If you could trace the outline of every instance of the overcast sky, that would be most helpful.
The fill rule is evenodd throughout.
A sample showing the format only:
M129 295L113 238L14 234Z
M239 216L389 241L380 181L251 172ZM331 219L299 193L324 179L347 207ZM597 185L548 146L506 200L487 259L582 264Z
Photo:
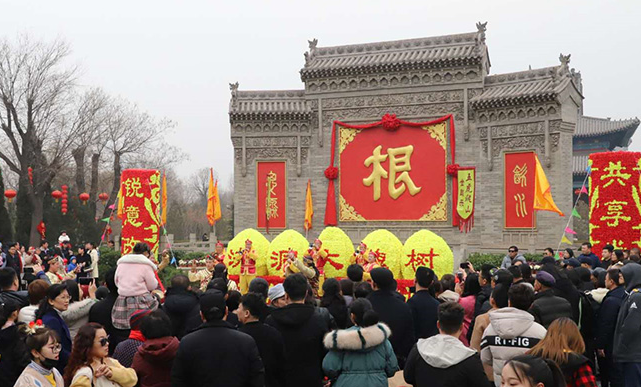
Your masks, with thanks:
M0 35L11 36L26 32L38 38L63 37L73 46L73 59L84 68L82 80L86 85L103 87L108 93L128 98L153 115L167 117L177 122L177 129L170 139L191 157L177 168L184 177L203 167L215 167L224 183L233 172L233 156L228 117L229 83L239 81L241 90L302 88L299 71L303 64L308 39L319 38L319 47L473 32L477 21L488 21L487 41L494 74L557 65L559 53L572 54L570 66L582 72L585 98L585 114L599 117L628 118L641 115L638 93L641 88L641 35L637 25L641 10L641 0L611 2L582 0L494 1L440 1L428 0L406 1L273 1L173 1L155 0L101 1L1 0ZM633 149L641 151L641 133L633 138Z

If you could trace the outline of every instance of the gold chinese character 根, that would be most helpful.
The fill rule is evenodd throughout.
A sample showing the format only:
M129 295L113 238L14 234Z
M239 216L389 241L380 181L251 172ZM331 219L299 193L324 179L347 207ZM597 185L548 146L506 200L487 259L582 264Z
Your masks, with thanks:
M608 221L607 225L611 227L615 227L619 225L619 220L628 221L632 220L630 216L625 216L623 209L628 203L624 201L611 200L613 201L606 202L604 206L607 206L606 215L600 218L601 221Z
M267 217L268 220L274 218L278 217L278 199L276 196L275 189L277 185L277 174L271 170L267 175L266 184L267 193L266 194L266 201L265 205Z
M610 161L608 167L604 168L604 172L608 172L600 177L601 182L606 179L611 179L603 185L604 188L609 186L614 183L615 179L619 185L624 186L627 184L622 180L628 180L631 176L631 174L623 173L627 167L622 166L620 161L615 163Z
M523 217L527 216L527 207L525 201L525 194L521 193L514 194L514 198L516 202L516 213L517 217Z
M141 178L130 178L126 180L125 180L124 184L125 188L125 196L127 197L131 197L135 196L136 197L141 198L144 196L142 192L140 192L141 187L142 189L142 185L140 179Z
M398 199L406 190L413 196L420 192L423 187L417 187L409 175L411 168L410 159L414 149L412 145L401 147L387 149L387 155L381 154L382 145L380 145L373 149L373 154L365 160L364 165L368 168L372 165L372 173L366 178L362 180L364 185L368 187L373 185L373 197L374 201L379 200L381 195L381 179L388 179L388 194L393 199ZM389 174L381 164L386 161L389 161ZM402 185L397 187L397 183Z
M514 184L519 185L523 188L527 186L527 183L526 176L528 168L527 169L527 164L523 164L523 166L520 166L516 165L513 170L514 175L513 178Z

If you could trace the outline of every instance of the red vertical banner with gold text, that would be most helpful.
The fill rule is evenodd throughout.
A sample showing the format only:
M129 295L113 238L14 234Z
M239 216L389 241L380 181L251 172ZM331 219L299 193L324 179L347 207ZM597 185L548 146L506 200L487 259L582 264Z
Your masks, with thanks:
M535 215L533 207L534 203L536 162L534 152L510 152L504 154L504 228L534 228L536 224L535 221Z
M590 171L589 181L590 211L590 241L593 245L593 251L599 254L605 244L611 244L616 249L631 249L635 247L641 247L641 152L603 152L589 155Z
M153 255L157 256L159 245L159 232L160 222L158 209L160 200L160 173L156 170L128 169L121 174L121 189L123 209L121 245L122 245L122 255L131 253L135 244L139 242L147 243L151 249Z
M257 182L257 228L282 229L286 228L287 188L286 161L259 161L257 164L256 176Z

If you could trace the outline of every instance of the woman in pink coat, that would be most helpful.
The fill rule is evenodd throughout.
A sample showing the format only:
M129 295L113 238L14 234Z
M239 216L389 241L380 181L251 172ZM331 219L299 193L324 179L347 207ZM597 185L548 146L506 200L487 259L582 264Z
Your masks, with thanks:
M117 266L115 276L115 282L118 288L118 297L112 310L112 322L115 328L122 329L130 329L129 322L130 316L137 310L142 310L146 309L153 310L157 308L159 303L156 297L153 296L151 292L157 288L158 282L156 274L157 267L150 259L150 249L148 245L144 243L137 243L133 249L133 253L122 256L117 262Z
M463 328L460 339L466 346L469 346L469 342L467 336L471 323L474 318L474 312L477 295L478 295L481 289L478 279L478 274L474 273L470 273L466 278L463 284L463 291L459 300L459 304L464 308L465 312L463 324Z

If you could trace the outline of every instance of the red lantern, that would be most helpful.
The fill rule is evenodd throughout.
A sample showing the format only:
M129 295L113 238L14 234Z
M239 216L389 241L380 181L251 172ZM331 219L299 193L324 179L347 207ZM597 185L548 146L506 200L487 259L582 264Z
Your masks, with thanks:
M6 198L7 198L9 203L11 203L14 197L15 198L17 194L18 193L14 190L10 189L6 190L5 190L4 194Z
M103 205L104 203L105 205L109 198L109 195L107 193L103 192L98 195L98 198L102 201Z
M28 167L28 174L29 180L31 185L33 185L33 169L30 167Z
M82 193L79 195L79 199L83 202L83 205L86 205L86 202L90 199L90 195L87 193Z
M57 203L62 196L63 195L61 191L57 190L53 190L55 191L51 192L51 196L54 198L56 203Z

